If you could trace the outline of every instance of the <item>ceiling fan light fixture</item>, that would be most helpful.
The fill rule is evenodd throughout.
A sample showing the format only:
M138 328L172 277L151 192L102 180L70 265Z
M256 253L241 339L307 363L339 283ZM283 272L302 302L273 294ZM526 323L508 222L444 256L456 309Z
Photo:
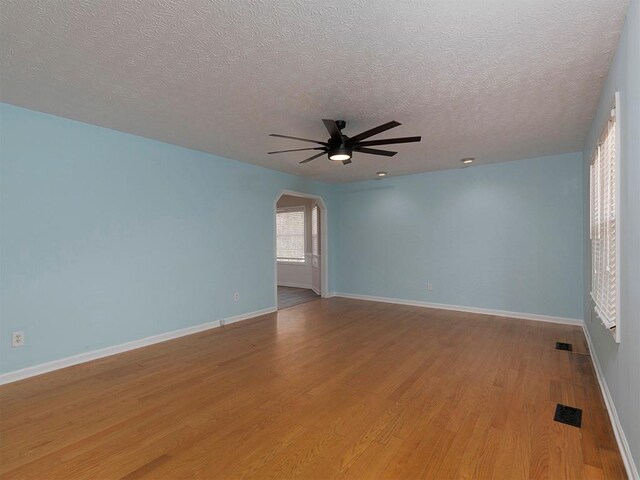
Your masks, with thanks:
M460 160L463 164L472 164L475 159L472 157L468 157Z
M387 172L381 171L377 172L376 171L376 175L381 178L387 176Z
M352 155L352 150L342 145L329 151L329 159L333 161L340 161L349 160Z

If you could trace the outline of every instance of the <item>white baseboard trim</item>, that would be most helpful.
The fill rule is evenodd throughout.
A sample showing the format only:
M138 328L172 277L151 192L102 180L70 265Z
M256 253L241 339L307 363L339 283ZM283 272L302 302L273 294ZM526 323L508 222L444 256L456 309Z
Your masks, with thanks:
M280 286L286 287L301 288L314 290L312 285L305 284L301 284L285 282L278 282L277 285Z
M0 374L0 385L13 382L67 367L132 350L218 327L272 313L277 311L277 307L271 307L259 310L206 323L159 334L128 342L83 353L10 372Z
M610 393L595 350L587 326L583 325L584 332L589 348L592 361L596 375L605 403L610 419L619 449L629 478L633 480L638 480L640 477L632 456L631 451L619 419L616 408Z
M515 312L463 306L408 300L374 296L334 292L331 296L379 302L430 308L466 312L513 318L564 324L583 326L584 324L583 320L579 319Z

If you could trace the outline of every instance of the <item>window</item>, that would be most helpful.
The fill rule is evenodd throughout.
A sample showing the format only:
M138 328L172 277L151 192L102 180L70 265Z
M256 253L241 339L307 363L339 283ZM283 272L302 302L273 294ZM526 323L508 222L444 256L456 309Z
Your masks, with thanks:
M618 306L619 270L617 253L619 248L618 241L618 180L619 168L617 160L617 135L616 109L614 108L596 147L590 167L590 225L592 276L591 295L594 305L594 309L598 317L607 328L612 330L616 328L619 310Z
M294 208L278 209L276 216L276 235L277 261L291 263L305 263L305 212L304 207Z
M314 205L312 209L311 220L311 226L312 248L312 254L315 258L319 255L318 232L318 206Z

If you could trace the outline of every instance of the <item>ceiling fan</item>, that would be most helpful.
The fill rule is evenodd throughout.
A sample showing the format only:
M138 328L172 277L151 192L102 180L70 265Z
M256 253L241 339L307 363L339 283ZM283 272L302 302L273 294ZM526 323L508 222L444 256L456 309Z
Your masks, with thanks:
M342 130L346 127L346 122L342 120L336 120L322 119L324 124L330 135L330 137L326 142L277 134L271 134L269 136L285 138L318 144L318 147L294 149L269 152L267 154L273 154L296 151L317 150L321 152L298 162L302 164L307 163L327 153L329 160L340 161L345 165L352 163L351 159L354 152L392 157L398 152L371 148L368 148L372 146L417 142L422 141L420 136L371 140L364 140L370 137L401 125L398 121L392 121L366 131L352 137L343 134Z

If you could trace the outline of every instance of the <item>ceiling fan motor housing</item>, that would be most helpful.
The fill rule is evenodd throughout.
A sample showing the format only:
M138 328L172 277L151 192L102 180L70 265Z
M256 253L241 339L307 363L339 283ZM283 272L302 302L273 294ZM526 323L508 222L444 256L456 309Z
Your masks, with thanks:
M343 134L342 131L346 126L346 122L343 120L336 120L335 124L340 132L340 141L332 137L327 140L328 156L330 160L339 161L346 165L346 164L351 163L350 159L352 155L352 149L347 144L349 137ZM333 158L336 156L337 154L337 158Z
M345 149L347 142L349 138L348 136L342 133L342 131L346 126L346 122L343 120L336 120L335 124L339 131L341 139L339 141L335 138L332 137L327 140L327 145L330 151L336 150L337 148Z

